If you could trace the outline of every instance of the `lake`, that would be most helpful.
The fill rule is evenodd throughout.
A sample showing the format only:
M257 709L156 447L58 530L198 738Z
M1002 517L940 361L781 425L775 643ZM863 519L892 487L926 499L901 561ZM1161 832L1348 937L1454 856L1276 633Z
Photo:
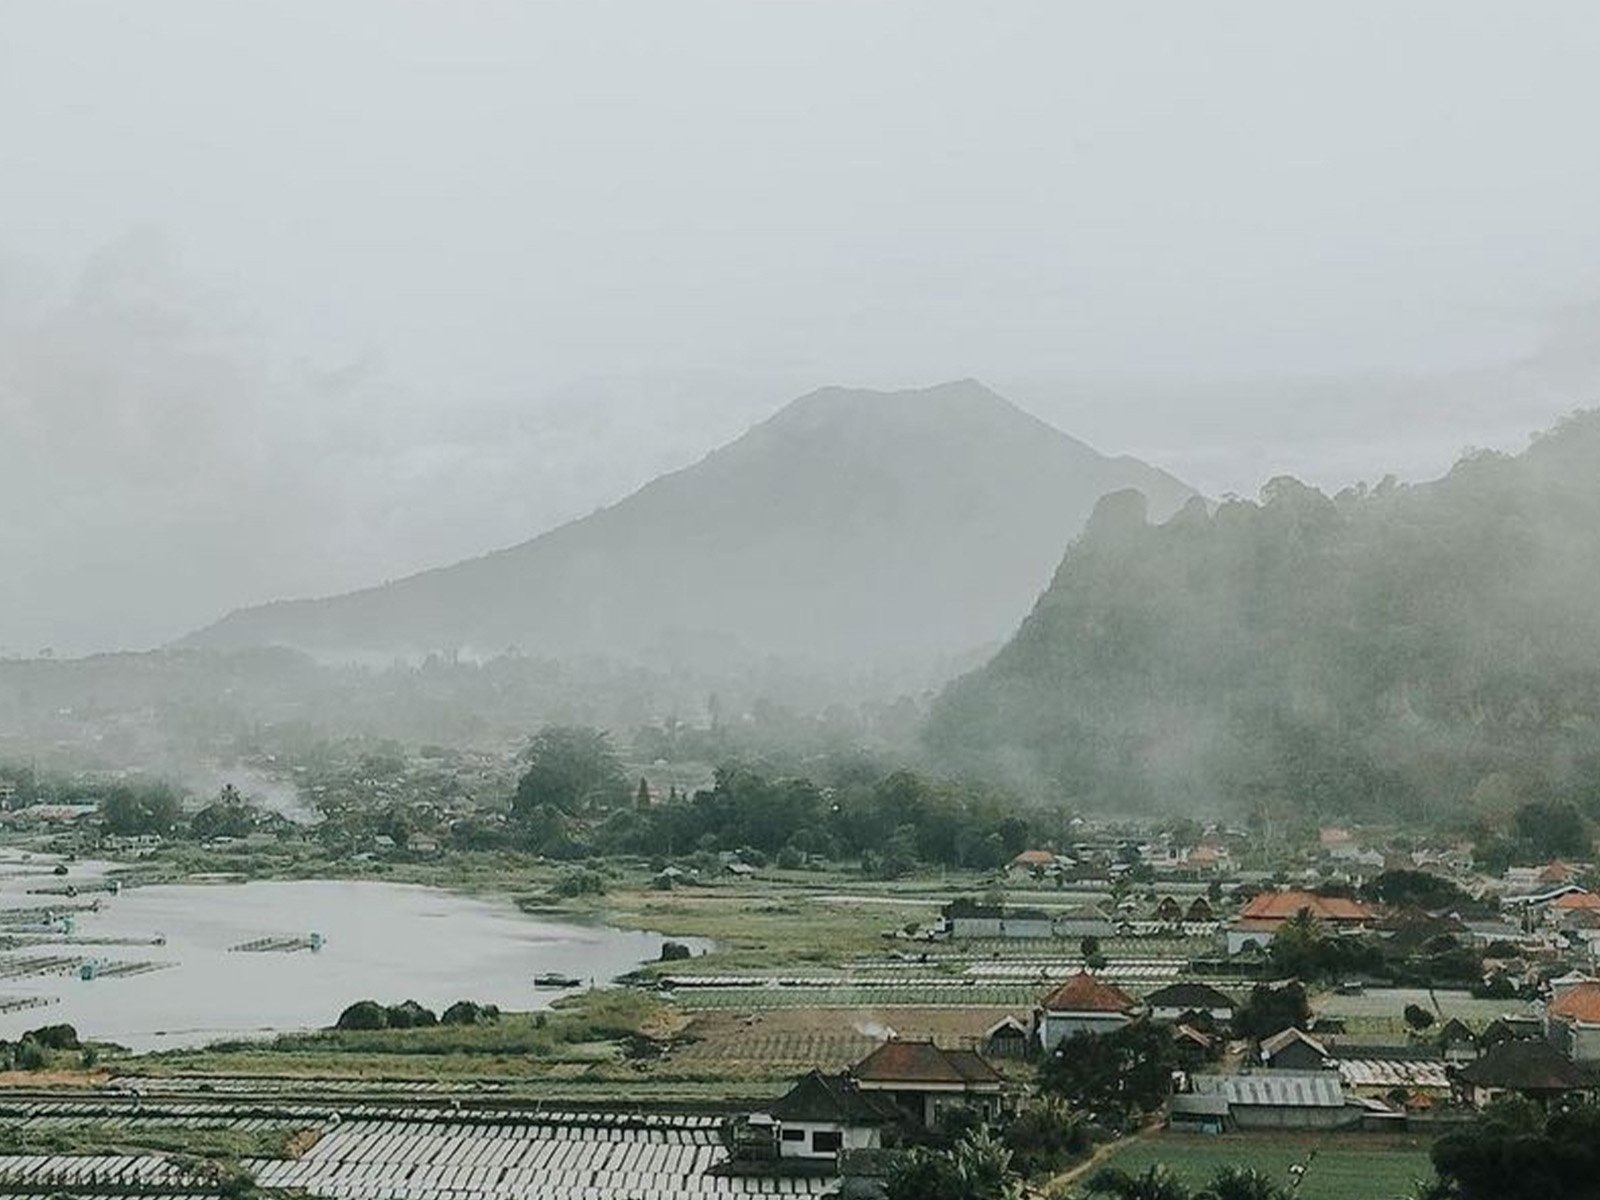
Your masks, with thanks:
M546 1007L563 993L533 989L533 975L551 971L602 984L660 955L660 935L539 918L522 913L508 901L471 898L427 887L356 881L298 881L156 886L123 890L119 895L86 892L61 904L84 904L98 896L100 911L77 911L74 938L58 937L0 954L0 972L19 960L45 956L99 959L110 970L86 981L74 967L66 973L0 979L0 1000L37 996L57 1000L51 1005L0 1014L0 1037L11 1039L38 1025L71 1022L84 1037L144 1050L198 1045L224 1038L329 1026L347 1004L365 997L393 1004L409 998L438 1011L457 999L469 999L516 1011ZM47 906L53 897L28 894L28 888L93 879L94 868L75 865L70 879L14 874L0 875L0 907ZM323 938L321 950L240 952L229 948L255 939L312 935ZM164 969L118 976L116 964L157 963ZM89 944L100 938L146 944Z

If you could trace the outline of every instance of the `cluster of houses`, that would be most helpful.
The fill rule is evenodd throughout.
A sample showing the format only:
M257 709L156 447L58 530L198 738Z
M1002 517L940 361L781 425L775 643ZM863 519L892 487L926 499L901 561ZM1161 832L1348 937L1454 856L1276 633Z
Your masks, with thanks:
M1096 904L1083 903L1050 909L960 897L942 906L941 919L932 932L935 937L963 941L991 939L1101 939L1167 930L1202 935L1215 929L1216 913L1205 895L1183 900L1167 895L1144 907L1130 897L1118 902L1111 913Z
M1147 840L1105 835L1076 842L1065 850L1026 849L1016 854L1007 866L1007 874L1016 879L1052 880L1060 882L1089 878L1115 878L1142 867L1155 874L1191 874L1199 876L1231 870L1232 860L1225 832L1214 829L1207 831L1192 845L1165 835Z

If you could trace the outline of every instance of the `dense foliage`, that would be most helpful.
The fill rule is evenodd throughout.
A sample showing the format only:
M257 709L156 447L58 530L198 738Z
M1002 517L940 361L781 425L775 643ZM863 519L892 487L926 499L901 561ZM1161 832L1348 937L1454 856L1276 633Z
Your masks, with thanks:
M1549 1200L1552 1196L1570 1200L1593 1200L1600 1195L1600 1109L1588 1106L1547 1113L1531 1103L1520 1099L1497 1102L1485 1111L1470 1128L1446 1134L1436 1142L1431 1155L1444 1188L1436 1194L1443 1200Z
M518 807L521 835L530 849L560 857L580 857L594 852L673 856L708 850L740 851L763 862L772 857L790 866L811 857L860 859L870 873L891 877L911 870L918 862L987 869L1001 866L1021 850L1060 831L1041 824L1042 818L1019 808L1014 798L994 790L954 785L902 770L876 780L851 777L836 787L823 787L807 778L779 778L737 764L716 770L713 786L681 800L669 800L644 808L632 803L582 807L574 813L546 805Z
M1063 1041L1041 1065L1038 1080L1043 1094L1059 1098L1094 1119L1113 1125L1126 1124L1140 1113L1158 1109L1171 1091L1172 1072L1184 1064L1169 1027L1141 1020L1109 1034L1079 1034Z
M1312 1019L1306 989L1298 981L1279 985L1256 984L1241 1005L1234 1011L1233 1028L1236 1036L1258 1040L1271 1036L1291 1027L1307 1029Z
M1348 489L1332 499L1287 477L1269 482L1258 503L1228 498L1213 511L1196 501L1162 526L1147 525L1137 494L1107 496L1020 631L987 667L951 685L936 707L925 737L947 765L1105 808L1243 809L1281 821L1296 813L1426 821L1474 813L1499 820L1525 802L1566 803L1590 815L1600 811L1600 606L1600 412L1573 417L1517 457L1478 453L1435 484ZM1533 855L1582 848L1588 837L1563 814L1558 824L1509 831Z

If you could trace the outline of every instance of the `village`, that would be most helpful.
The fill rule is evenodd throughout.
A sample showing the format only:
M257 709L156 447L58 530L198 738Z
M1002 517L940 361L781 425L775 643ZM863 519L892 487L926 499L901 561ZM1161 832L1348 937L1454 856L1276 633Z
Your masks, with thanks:
M549 884L541 906L699 941L700 952L668 954L609 987L558 998L552 1017L575 1021L623 1001L627 1012L569 1050L544 1046L508 1060L515 1018L462 1044L445 1028L367 1035L359 1054L340 1049L342 1033L246 1051L242 1046L148 1055L107 1052L81 1077L13 1075L4 1103L20 1148L40 1129L196 1121L212 1131L263 1120L304 1137L293 1152L240 1159L264 1185L351 1196L518 1195L517 1156L453 1192L414 1160L477 1162L482 1138L525 1137L519 1157L550 1141L550 1154L620 1156L675 1188L639 1194L879 1194L895 1163L993 1137L1024 1186L1042 1196L1093 1196L1097 1172L1172 1167L1198 1187L1220 1162L1251 1164L1300 1196L1395 1199L1428 1174L1431 1145L1511 1097L1553 1112L1600 1094L1600 899L1590 864L1574 858L1484 872L1468 844L1397 839L1391 831L1323 827L1302 845L1279 847L1275 871L1246 829L1081 822L1071 843L1020 850L1001 870L878 878L773 863L754 853L593 863L594 888L563 888L572 867L529 867ZM161 838L119 845L129 864L103 883L77 885L77 874L37 887L57 905L88 902L104 888L171 878ZM39 1189L62 1185L97 1167L80 1156L37 1155L0 1161L2 1178ZM9 836L40 848L77 818L65 809ZM403 879L449 869L450 854L404 851ZM251 837L212 843L206 866L245 860ZM8 942L0 967L26 973L33 935ZM381 845L350 860L357 875L387 872ZM574 1163L571 1196L607 1170L586 1157ZM431 1037L455 1048L450 1067L420 1049ZM393 1138L423 1121L431 1150ZM694 1148L657 1162L655 1144Z

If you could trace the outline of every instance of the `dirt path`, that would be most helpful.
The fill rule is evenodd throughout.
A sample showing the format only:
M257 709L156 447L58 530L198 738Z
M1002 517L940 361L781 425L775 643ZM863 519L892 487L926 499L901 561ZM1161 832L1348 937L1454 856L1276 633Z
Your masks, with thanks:
M1055 1200L1068 1195L1068 1189L1085 1179L1131 1143L1150 1136L1162 1127L1159 1119L1146 1125L1130 1136L1101 1145L1084 1161L1048 1180L1040 1191L1043 1196Z

